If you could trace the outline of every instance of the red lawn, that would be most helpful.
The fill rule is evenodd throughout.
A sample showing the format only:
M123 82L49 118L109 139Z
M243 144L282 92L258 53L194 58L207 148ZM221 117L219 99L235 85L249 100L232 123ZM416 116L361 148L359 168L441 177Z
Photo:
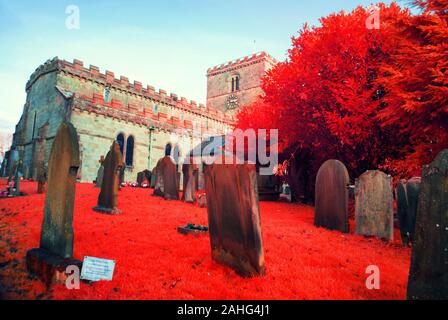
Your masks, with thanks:
M377 239L343 234L313 227L313 208L296 204L261 202L261 218L267 273L264 277L249 279L240 278L231 270L212 261L208 236L198 238L177 233L176 228L189 222L207 225L207 210L177 201L170 202L150 195L153 190L126 188L119 193L119 207L124 212L119 216L109 216L93 212L99 191L90 184L77 184L74 224L75 236L75 257L81 260L85 255L117 260L113 281L90 284L81 283L81 290L67 290L65 286L57 285L48 293L40 282L29 277L25 270L24 258L27 250L38 246L45 196L36 194L37 183L22 182L22 190L30 194L24 197L0 200L0 282L4 287L4 294L7 298L24 299L240 299L405 299L410 255L410 250L401 246L399 239L390 244ZM366 275L364 270L373 263L381 269L381 290L367 290L365 286ZM5 181L1 180L0 189L5 188Z

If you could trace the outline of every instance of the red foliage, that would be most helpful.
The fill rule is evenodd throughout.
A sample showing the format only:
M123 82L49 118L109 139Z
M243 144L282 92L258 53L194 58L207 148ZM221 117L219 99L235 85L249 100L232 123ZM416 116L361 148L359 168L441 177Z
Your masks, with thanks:
M265 76L263 86L264 94L260 100L243 110L238 116L238 127L279 128L280 150L295 148L299 150L309 150L314 167L319 167L322 162L330 158L337 158L344 162L353 176L357 176L366 170L379 168L393 173L412 174L408 163L395 161L415 156L419 166L433 158L434 151L423 157L422 153L429 148L422 146L427 141L438 150L446 145L447 77L446 11L440 11L436 14L428 13L415 17L394 3L389 6L380 3L381 25L379 30L366 28L365 23L369 13L360 6L350 13L341 12L321 19L321 26L310 28L306 26L293 38L288 60L279 64ZM420 30L419 35L406 40L405 28ZM446 0L426 1L443 7ZM417 64L420 70L411 77L412 72ZM422 95L426 97L424 102L415 99ZM410 95L411 90L418 90Z
M374 238L368 238L316 228L313 224L313 208L296 204L261 202L261 219L267 271L266 276L250 279L242 279L231 270L212 261L208 236L201 237L185 236L178 233L175 228L190 222L207 225L207 210L177 201L167 201L150 195L152 190L146 189L123 188L119 195L119 208L123 210L122 215L112 216L100 214L92 210L96 203L99 190L91 184L77 184L74 220L75 245L74 256L81 260L85 255L117 260L113 281L90 284L82 283L80 290L69 290L58 284L48 293L40 281L30 279L25 269L25 256L28 249L38 247L45 195L35 194L36 183L24 182L23 187L30 192L30 196L0 200L0 281L8 298L25 299L233 299L405 299L410 257L410 249L402 247L399 239L390 244ZM365 271L370 264L376 264L381 269L381 290L368 290L365 286L366 276ZM0 187L4 187L4 181L0 179Z
M383 121L384 125L393 125L399 128L400 134L408 136L410 141L405 158L392 161L389 165L403 175L415 174L420 172L421 165L431 162L440 151L448 147L448 0L430 0L424 1L418 0L414 2L423 10L423 14L403 17L394 23L396 29L387 36L387 43L391 58L381 66L382 77L377 80L388 91L384 98L386 106L379 114L379 118Z

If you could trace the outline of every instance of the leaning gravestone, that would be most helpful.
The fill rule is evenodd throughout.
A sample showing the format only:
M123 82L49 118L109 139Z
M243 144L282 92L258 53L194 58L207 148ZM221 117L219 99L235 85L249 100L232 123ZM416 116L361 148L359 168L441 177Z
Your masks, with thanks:
M315 217L314 222L316 227L323 227L332 230L338 230L345 233L349 233L348 214L348 193L349 177L348 172L344 164L337 160L327 160L320 168L317 174L315 190Z
M74 237L72 225L76 184L76 176L80 164L78 139L76 130L71 123L63 122L59 128L52 146L48 167L48 184L45 202L44 215L41 232L40 247L27 252L26 260L27 264L27 268L29 272L37 275L48 285L55 281L64 281L66 266L71 265L81 266L81 262L72 258L73 254L73 243Z
M408 284L407 298L415 300L425 299L440 299L444 300L448 299L448 148L440 153L432 163L423 167L421 186L419 197L415 230L415 240L414 240Z
M238 165L230 164L213 164L206 167L205 172L205 185L207 202L210 238L213 259L219 263L233 268L240 276L247 277L265 274L265 265L262 241L259 209L257 181L255 165L251 164Z
M192 163L190 164L183 164L182 168L183 176L183 186L182 201L190 203L194 203L196 200L196 196L197 186L196 182L197 172L196 165Z
M174 162L170 156L166 156L159 160L157 164L156 170L157 174L156 183L153 195L156 196L160 196L168 200L179 200L177 174L176 166Z
M384 239L393 240L393 198L391 176L388 175L378 170L369 170L364 173L356 180L355 187L355 212L356 234L367 236L375 236Z
M102 182L101 191L98 198L98 203L94 210L100 212L111 214L117 214L122 212L117 208L117 201L119 181L119 174L123 165L121 152L118 142L114 141L111 146L110 150L107 154L105 159L103 163L104 168L104 172Z
M420 190L421 178L419 177L415 177L407 181L403 180L398 183L396 191L397 197L397 210L399 221L402 241L404 245L409 245L413 241L414 237L415 225L419 194Z

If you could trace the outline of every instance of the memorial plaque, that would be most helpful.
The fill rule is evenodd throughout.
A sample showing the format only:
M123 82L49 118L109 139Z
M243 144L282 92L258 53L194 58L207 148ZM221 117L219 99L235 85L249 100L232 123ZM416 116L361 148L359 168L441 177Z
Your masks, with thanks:
M400 230L402 241L404 245L410 245L414 238L416 216L417 212L418 200L420 190L421 178L419 177L415 177L407 181L403 180L398 183L397 188L397 210L400 226Z
M356 180L355 187L355 212L356 234L367 236L375 236L384 239L393 240L393 197L391 176L387 175L383 172L376 170L369 170L364 173Z
M207 200L210 239L213 259L218 262L234 269L240 276L247 277L265 274L265 264L261 232L256 172L255 165L246 164L242 165L222 164L213 164L205 168L205 184Z
M337 160L327 160L320 168L317 174L316 180L315 197L315 217L314 222L316 227L323 227L332 230L338 230L345 233L349 233L348 214L348 193L349 177L348 172L344 164Z
M84 259L81 274L81 279L93 282L103 280L111 281L113 279L113 275L115 266L115 260L102 259L93 257L85 256Z
M418 300L435 299L448 300L448 148L440 153L432 163L423 167L422 175L416 220L415 232L407 292L408 299Z

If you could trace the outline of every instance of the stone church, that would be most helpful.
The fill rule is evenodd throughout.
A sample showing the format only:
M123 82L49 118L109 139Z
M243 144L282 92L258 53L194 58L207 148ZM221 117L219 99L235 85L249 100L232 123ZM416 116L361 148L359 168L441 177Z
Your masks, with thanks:
M117 140L126 165L125 174L125 181L132 182L136 180L137 173L146 169L152 169L164 154L166 145L170 143L176 147L180 155L180 160L194 147L210 136L224 134L232 129L235 113L242 107L252 102L261 92L261 77L277 63L270 55L262 52L207 69L207 105L201 104L161 89L157 90L149 85L145 87L138 80L131 83L127 77L123 76L116 78L112 71L101 73L98 67L91 65L87 68L80 59L70 62L56 58L49 60L37 68L25 86L27 95L22 115L15 129L11 150L18 150L23 161L24 178L37 178L38 171L48 160L52 144L57 130L62 121L67 120L74 125L78 133L81 156L81 164L78 174L79 181L90 182L95 180L101 157L106 155L113 140ZM6 156L3 167L11 167L11 162Z

